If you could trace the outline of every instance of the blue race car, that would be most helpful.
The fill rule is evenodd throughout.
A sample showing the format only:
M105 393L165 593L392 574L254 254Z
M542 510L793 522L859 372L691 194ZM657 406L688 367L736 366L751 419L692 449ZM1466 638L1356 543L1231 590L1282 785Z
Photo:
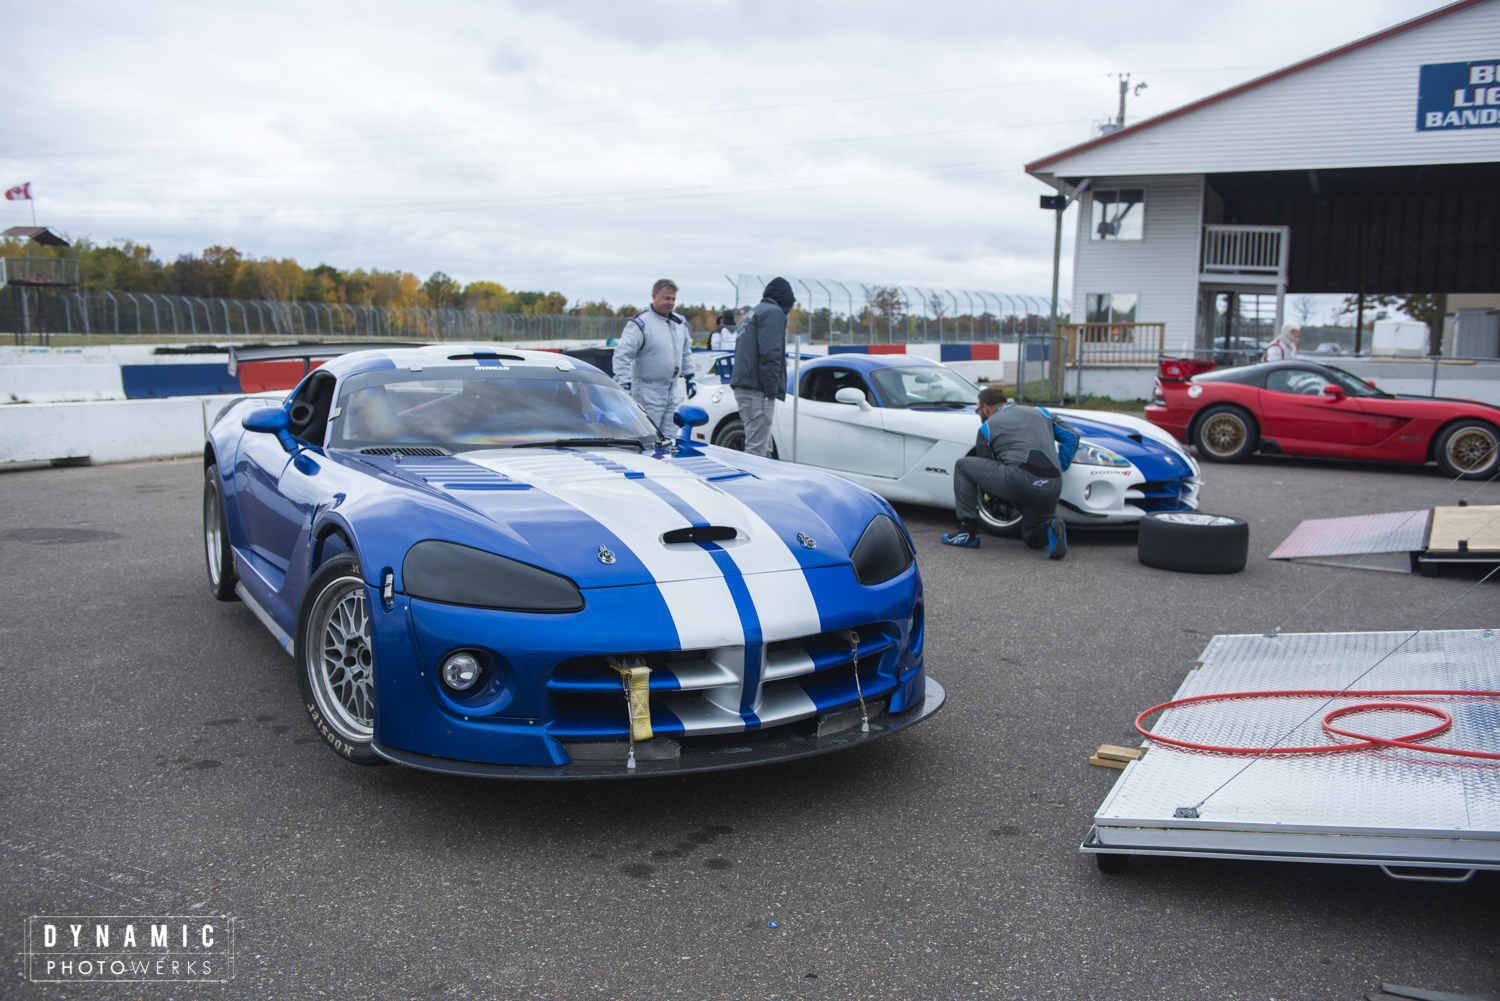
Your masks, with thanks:
M707 418L695 406L678 409L682 438L665 440L631 399L595 367L557 353L501 350L491 345L435 345L340 352L340 345L250 349L238 361L328 357L286 399L244 398L226 405L208 433L205 451L204 533L210 587L219 600L241 599L295 660L304 706L326 745L352 763L395 762L432 771L484 776L577 778L662 774L747 766L853 746L919 722L942 706L944 690L923 672L923 589L911 540L888 502L842 478L687 440L691 425Z

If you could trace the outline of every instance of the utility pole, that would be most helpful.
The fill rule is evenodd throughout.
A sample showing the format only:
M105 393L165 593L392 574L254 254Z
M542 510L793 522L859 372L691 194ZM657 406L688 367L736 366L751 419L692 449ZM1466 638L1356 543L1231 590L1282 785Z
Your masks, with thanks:
M1142 90L1147 89L1148 84L1144 81L1136 84L1132 89L1130 82L1130 74L1118 74L1119 102L1117 116L1113 122L1108 122L1100 127L1100 133L1105 134L1125 128L1127 95L1139 96Z
M1085 178L1067 195L1040 196L1040 208L1055 210L1055 226L1051 308L1051 334L1056 335L1058 317L1058 300L1060 273L1060 252L1062 232L1063 215L1068 206L1080 196L1091 185L1091 178ZM1066 182L1060 182L1060 189Z

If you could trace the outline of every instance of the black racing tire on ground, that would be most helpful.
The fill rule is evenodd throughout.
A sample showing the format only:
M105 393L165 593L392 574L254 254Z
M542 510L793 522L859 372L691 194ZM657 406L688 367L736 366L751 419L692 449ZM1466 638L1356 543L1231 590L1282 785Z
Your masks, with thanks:
M1095 857L1097 866L1100 872L1108 874L1118 874L1126 871L1131 856L1127 854L1101 853L1096 853Z
M205 470L203 505L205 553L210 590L217 600L226 602L238 600L235 588L237 577L230 544L222 489L217 464L209 464Z
M1192 438L1200 456L1209 461L1224 463L1241 462L1259 447L1260 430L1254 417L1241 407L1230 404L1217 404L1206 409L1193 425Z
M1500 462L1500 434L1494 425L1479 419L1461 419L1442 429L1435 440L1434 456L1441 469L1451 478L1469 480L1486 479L1493 475Z
M1004 538L1021 538L1022 511L1007 499L981 494L978 509L980 527L988 534Z
M733 450L744 451L745 445L745 431L743 422L737 415L723 422L714 434L712 444Z
M1169 571L1206 574L1226 574L1240 572L1246 566L1248 554L1248 524L1242 519L1199 512L1158 512L1146 515L1139 523L1138 558L1145 565Z
M376 765L387 763L373 749L373 659L367 591L357 559L351 555L340 555L328 561L314 574L304 594L297 621L294 645L299 686L304 707L317 733L328 748L353 764Z

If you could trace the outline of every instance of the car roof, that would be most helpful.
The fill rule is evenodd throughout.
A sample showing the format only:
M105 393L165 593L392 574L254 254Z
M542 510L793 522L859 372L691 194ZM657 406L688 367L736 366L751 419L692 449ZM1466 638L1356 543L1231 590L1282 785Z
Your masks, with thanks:
M804 370L815 367L836 365L864 373L881 368L924 366L933 367L944 367L938 362L915 355L903 354L884 354L874 355L852 352L839 352L818 358L814 361L803 363Z
M476 355L493 355L508 365L539 367L572 370L598 371L595 367L579 359L552 351L542 351L511 348L502 342L437 342L430 345L351 352L333 359L318 369L340 377L367 372L414 366L436 366L453 361L470 361Z

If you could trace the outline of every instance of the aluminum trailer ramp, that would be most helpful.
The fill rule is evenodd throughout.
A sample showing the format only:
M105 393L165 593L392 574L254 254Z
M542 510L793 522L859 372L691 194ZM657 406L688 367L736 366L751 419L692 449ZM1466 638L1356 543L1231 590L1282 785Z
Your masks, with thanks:
M1143 854L1355 864L1454 870L1500 869L1500 761L1463 758L1388 747L1305 755L1235 755L1184 749L1148 742L1149 752L1126 767L1097 811L1082 852L1119 855ZM1173 699L1219 693L1342 689L1387 654L1391 656L1352 687L1354 691L1433 689L1500 692L1500 630L1423 631L1393 653L1410 632L1214 636ZM1453 728L1427 742L1439 746L1500 754L1500 699L1471 696L1391 696L1345 695L1315 713L1326 697L1277 697L1209 702L1164 710L1152 729L1162 736L1201 744L1266 748L1311 714L1281 746L1320 746L1340 741L1323 732L1321 720L1329 710L1373 702L1411 702L1445 711L1452 716ZM1344 717L1341 725L1360 733L1394 739L1429 728L1435 719L1408 711L1370 711ZM1180 808L1197 806L1197 819L1177 816Z

